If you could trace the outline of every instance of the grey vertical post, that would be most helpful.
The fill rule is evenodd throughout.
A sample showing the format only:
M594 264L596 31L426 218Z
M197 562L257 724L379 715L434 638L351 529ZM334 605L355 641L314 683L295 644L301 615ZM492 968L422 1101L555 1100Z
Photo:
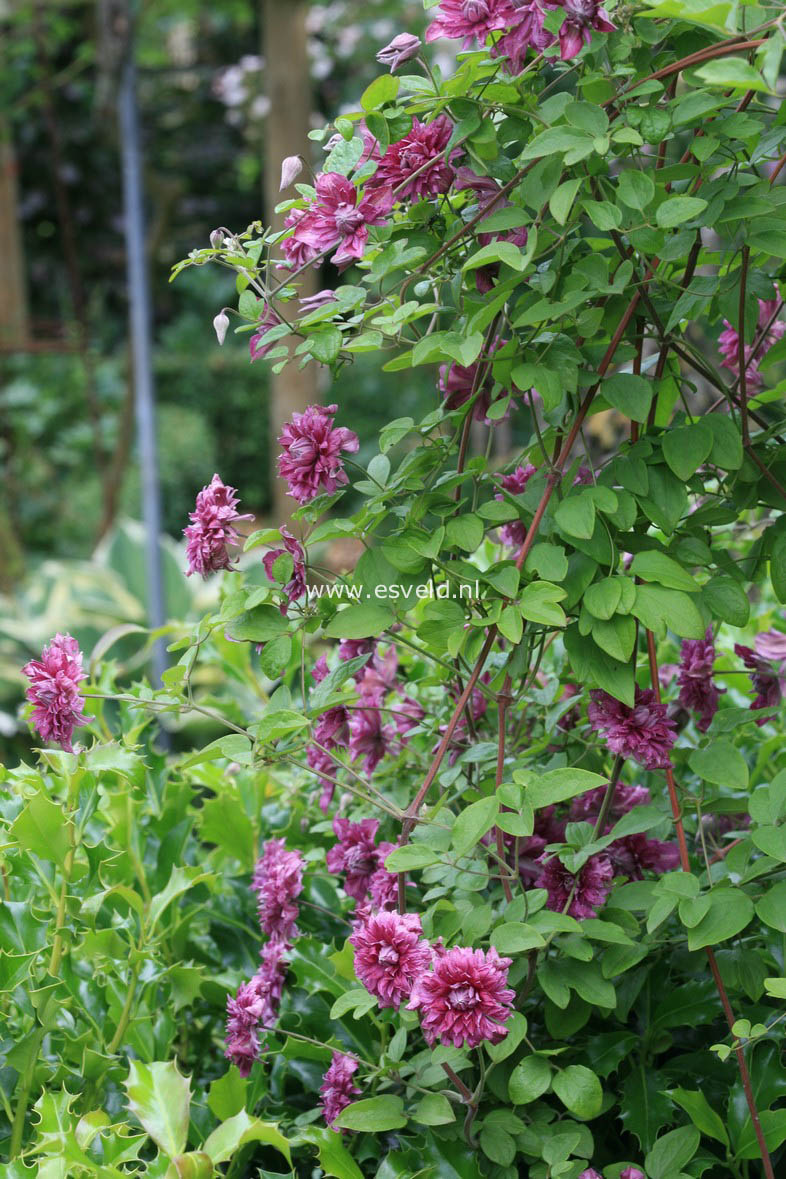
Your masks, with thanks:
M119 123L122 161L125 235L130 328L138 449L141 481L143 519L145 531L149 624L155 628L166 622L162 565L159 538L161 531L161 511L157 461L152 356L152 317L144 222L140 138L137 99L133 0L128 5L128 33L119 90ZM158 684L167 665L164 640L159 638L153 646L152 665L154 679Z

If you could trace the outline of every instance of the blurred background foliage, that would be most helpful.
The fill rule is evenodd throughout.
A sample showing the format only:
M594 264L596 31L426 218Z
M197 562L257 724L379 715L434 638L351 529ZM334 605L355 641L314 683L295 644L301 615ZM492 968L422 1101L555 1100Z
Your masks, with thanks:
M24 307L0 307L7 320L0 356L0 748L10 741L27 743L16 718L23 683L18 669L57 629L73 631L86 651L109 626L145 622L142 539L131 520L140 514L140 484L134 445L134 409L129 356L121 174L114 87L118 65L108 29L116 0L1 0L0 138L17 192L0 191L0 213L19 253ZM266 93L264 5L257 0L226 0L210 7L193 0L159 0L138 7L137 45L149 261L154 312L154 365L163 521L168 614L175 619L192 615L202 589L185 580L179 542L197 491L217 472L239 489L245 508L263 520L270 511L272 470L268 371L250 362L247 336L230 336L221 349L211 319L233 295L233 281L217 270L188 272L170 284L170 268L221 224L236 231L271 213L263 207L264 169L279 170L280 160L267 160L264 141L272 113ZM400 28L423 29L423 6L408 0L338 0L308 6L306 18L313 128L356 103L359 92L380 70L373 56ZM394 414L419 413L436 397L431 377L420 372L403 386L399 376L379 373L373 357L361 357L324 396L339 402L371 454L378 429ZM317 167L323 150L318 143L297 142L291 151L309 153ZM335 283L337 275L325 272L318 285Z

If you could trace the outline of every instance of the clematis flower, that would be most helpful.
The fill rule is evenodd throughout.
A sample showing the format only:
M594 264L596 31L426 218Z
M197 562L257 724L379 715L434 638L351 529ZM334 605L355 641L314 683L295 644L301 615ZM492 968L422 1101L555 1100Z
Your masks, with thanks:
M507 977L511 959L500 957L493 947L487 951L462 947L455 947L435 956L432 969L421 974L414 986L408 1008L419 1011L422 1029L427 1042L432 1045L438 1041L458 1047L475 1047L485 1041L497 1043L504 1039L508 1030L504 1025L511 1013L515 992L507 987Z
M287 481L289 494L301 504L310 503L322 490L330 494L348 482L341 457L341 451L355 453L360 448L357 434L345 427L336 427L332 420L339 406L334 404L326 407L310 406L302 413L293 412L292 420L284 426L278 440L283 452L278 456L278 474Z
M525 466L519 465L512 473L503 477L500 481L503 489L513 495L522 495L530 479L536 472L537 468L530 463ZM506 546L518 548L522 545L526 535L526 528L523 522L518 519L505 524L500 529L500 539ZM504 502L505 498L501 493L496 493L495 499Z
M571 873L556 856L540 857L541 871L535 883L536 887L546 889L548 894L546 907L557 912L566 912L577 919L592 918L597 915L597 909L604 905L610 891L614 873L611 862L606 854L591 855L577 873Z
M381 912L370 915L361 921L349 939L355 950L354 962L356 976L369 992L378 998L380 1007L392 1007L396 1009L413 993L413 986L431 961L431 948L423 937L420 919L416 914L399 914L395 912Z
M366 707L357 707L352 711L349 723L349 748L352 761L363 758L363 767L367 773L371 774L387 752L394 733L392 726L383 724L380 709L370 702Z
M266 553L263 558L263 564L267 577L272 581L276 580L273 568L275 562L279 557L289 553L293 559L293 571L290 579L283 587L284 600L280 608L282 614L286 615L289 604L303 596L306 591L306 580L305 557L304 551L300 543L285 526L281 526L279 530L284 547L272 550Z
M776 319L767 327L780 302L780 297L769 300L758 300L759 312L755 337L750 343L744 346L746 385L748 392L758 392L762 387L764 382L759 372L759 367L772 347L781 339L786 331L786 322ZM722 356L721 366L726 368L739 380L739 336L738 329L724 319L724 331L719 335L718 346ZM754 341L767 329L759 344Z
M312 676L316 683L322 682L329 675L329 669L327 665L326 655L322 655L317 659L311 672Z
M323 1077L320 1090L324 1120L329 1127L338 1132L335 1123L340 1113L360 1095L361 1091L354 1083L352 1078L358 1067L358 1060L352 1055L333 1050L331 1064Z
M442 114L429 123L423 124L415 117L411 131L399 141L390 145L378 165L376 173L366 184L366 188L392 190L392 196L396 201L417 200L446 193L453 182L454 170L451 163L443 157L454 127L447 115Z
M214 474L212 481L197 494L194 512L190 513L191 524L184 529L187 545L188 576L198 573L205 577L212 572L232 568L227 546L240 546L241 539L234 527L237 522L254 518L249 514L240 514L235 510L239 501L235 489L223 483L218 474Z
M299 305L304 314L310 313L338 300L335 291L331 289L323 289L313 295L303 297L299 299Z
M347 709L342 705L338 705L321 714L315 726L314 733L314 739L319 745L328 750L340 747L346 746L349 735L348 723L350 718Z
M339 642L338 654L341 661L346 662L359 656L374 652L376 648L376 644L375 640L369 639L344 639ZM362 669L359 675L363 674Z
M40 660L30 660L21 670L31 683L25 694L28 701L33 704L32 723L44 741L54 741L68 752L73 752L72 735L75 728L87 723L88 719L82 711L85 701L77 686L88 676L82 669L83 656L76 639L69 635L57 633L48 646L44 646Z
M307 750L307 765L320 776L320 783L322 790L319 800L319 805L322 812L326 813L334 796L336 784L335 779L336 764L331 756L324 749L314 745L310 745Z
M259 1036L259 1027L269 1027L275 1022L280 1002L287 965L285 953L289 946L279 940L273 940L262 948L260 968L250 981L241 985L235 996L227 999L227 1026L225 1055L236 1065L242 1077L248 1076L255 1060L259 1058L261 1047Z
M337 816L333 821L333 830L338 842L327 853L326 860L328 871L335 875L344 875L344 891L359 902L365 900L371 878L380 864L380 853L375 841L379 824L377 820L367 819L355 822Z
M557 38L543 27L546 13L554 10L556 5L533 0L529 3L522 3L514 0L515 16L510 28L491 46L491 56L495 58L504 57L508 58L503 67L508 74L515 76L524 68L529 50L541 53L555 43Z
M579 1174L578 1179L603 1179L603 1176L593 1168L590 1167L584 1170Z
M680 687L679 702L685 709L699 713L697 727L699 731L706 732L718 707L718 702L721 692L712 679L715 651L712 629L708 627L704 639L698 640L683 640L681 647L681 657L677 675L677 681Z
M350 180L338 173L321 173L316 182L316 195L302 218L298 219L292 237L313 251L314 258L338 246L331 259L340 268L362 258L368 242L369 226L384 225L392 205L392 195L387 189L377 186L360 200L357 188Z
M649 770L666 767L670 761L670 751L676 738L674 721L668 717L665 706L659 702L651 689L643 690L636 686L634 707L630 708L602 690L592 690L588 712L590 723L594 730L604 734L609 749L627 758L632 758Z
M379 866L370 878L368 889L374 909L382 910L395 908L398 900L398 877L396 873L389 872L384 866L384 862L387 857L394 849L394 844L385 841L378 848Z
M735 644L734 652L741 657L745 665L752 673L750 679L757 694L751 705L751 709L772 708L777 707L786 693L786 644L780 632L772 631L756 636L754 643L755 650L740 644ZM760 727L773 717L758 717L755 722Z
M389 66L390 72L394 73L399 66L417 56L421 46L421 41L417 36L404 32L394 37L390 43L378 51L375 60L381 64Z
M619 1179L646 1179L644 1172L637 1167L633 1166L630 1166L625 1168L621 1171Z
M596 0L558 0L566 15L559 32L560 56L562 60L570 60L578 54L584 46L591 43L591 29L606 32L614 31L616 27L610 20L608 15Z
M272 938L288 941L296 934L295 924L298 914L298 907L295 900L302 891L303 859L299 852L286 850L285 839L270 839L265 843L262 854L255 867L252 884L258 899L258 910L261 929Z
M650 790L643 786L618 783L616 786L609 815L610 820L615 820L630 812L635 806L648 804L651 800ZM573 799L570 806L570 818L574 821L592 821L598 817L606 792L607 786L601 786L584 793Z
M680 860L678 847L674 844L646 837L643 833L637 833L614 841L606 850L613 867L615 874L627 876L630 880L642 880L646 871L652 871L659 875L679 867Z
M438 13L426 30L426 41L431 42L440 38L462 39L462 49L469 49L474 42L481 48L491 32L504 29L515 21L515 9L509 0L440 0Z

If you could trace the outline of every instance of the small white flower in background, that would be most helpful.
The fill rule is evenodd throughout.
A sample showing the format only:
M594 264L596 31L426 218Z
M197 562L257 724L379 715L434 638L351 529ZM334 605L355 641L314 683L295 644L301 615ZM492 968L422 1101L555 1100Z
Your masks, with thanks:
M229 324L229 319L224 309L213 319L213 325L219 345L223 345Z
M303 159L298 155L287 157L282 161L281 170L280 191L283 191L293 183L303 170Z

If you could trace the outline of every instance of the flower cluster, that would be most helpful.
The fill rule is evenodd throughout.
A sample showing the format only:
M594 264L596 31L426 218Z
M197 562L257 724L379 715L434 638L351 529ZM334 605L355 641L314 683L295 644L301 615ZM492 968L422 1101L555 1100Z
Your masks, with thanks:
M670 763L670 752L676 738L675 722L668 716L666 709L651 689L640 689L637 685L633 709L601 690L591 690L588 714L591 727L605 736L609 750L626 758L631 758L649 770L667 767Z
M286 942L296 936L296 922L299 908L295 902L303 887L303 861L299 852L287 850L285 839L271 839L264 846L263 853L256 865L253 877L252 887L257 896L260 927L270 938Z
M746 389L751 393L759 392L763 385L763 379L760 374L759 367L772 347L781 339L786 331L786 322L776 318L781 308L781 300L779 296L770 300L758 300L759 313L755 333L755 338L745 345L743 352L745 363ZM728 320L724 320L724 329L718 340L719 351L723 357L721 364L739 380L740 368L739 331Z
M358 1067L358 1061L352 1055L333 1050L330 1066L323 1077L320 1090L324 1120L331 1129L337 1130L335 1123L342 1110L360 1095L361 1091L354 1083L352 1078Z
M734 652L741 657L745 665L751 672L751 681L756 694L751 704L752 709L769 709L778 706L786 693L786 634L772 630L756 636L753 649L741 644L735 644ZM756 718L757 725L762 726L772 717Z
M58 633L43 650L40 660L30 660L21 670L31 683L26 690L26 698L33 706L32 723L44 741L54 741L67 751L73 752L72 737L74 728L86 724L88 719L82 711L85 702L78 685L88 676L82 669L83 656L76 639L69 635Z
M335 404L326 407L310 406L302 413L294 413L291 421L285 425L278 439L283 451L278 458L278 473L287 482L288 492L300 504L308 503L322 492L333 493L348 482L340 452L356 453L359 448L358 436L346 427L336 427L332 420L339 407Z
M461 40L463 50L476 44L481 48L490 36L501 33L492 46L492 56L507 57L507 71L514 74L521 72L529 48L541 53L555 42L555 38L543 28L546 13L561 5L566 15L558 33L561 60L570 60L579 54L584 46L591 43L591 31L611 32L615 27L597 0L556 0L552 3L541 0L467 0L440 0L438 13L427 29L426 40L432 41L442 37Z
M260 968L249 982L241 984L235 996L227 999L226 1055L238 1068L242 1076L248 1075L261 1050L260 1029L270 1027L276 1020L288 964L287 953L297 933L296 924L299 909L295 902L302 890L303 861L299 852L287 850L284 839L271 839L266 843L253 875L252 888L257 897L260 926L268 938L261 951Z
M190 513L191 524L184 529L187 543L188 576L198 572L205 578L209 573L232 568L228 547L240 545L240 538L234 526L239 521L252 519L251 515L238 513L236 509L239 501L235 489L224 484L218 474L214 474L212 481L198 493L194 512Z
M715 684L712 677L715 655L715 649L711 627L708 628L704 639L696 640L683 640L681 647L681 658L676 680L680 686L679 701L685 709L699 713L697 727L700 732L706 732L717 709L721 691Z

